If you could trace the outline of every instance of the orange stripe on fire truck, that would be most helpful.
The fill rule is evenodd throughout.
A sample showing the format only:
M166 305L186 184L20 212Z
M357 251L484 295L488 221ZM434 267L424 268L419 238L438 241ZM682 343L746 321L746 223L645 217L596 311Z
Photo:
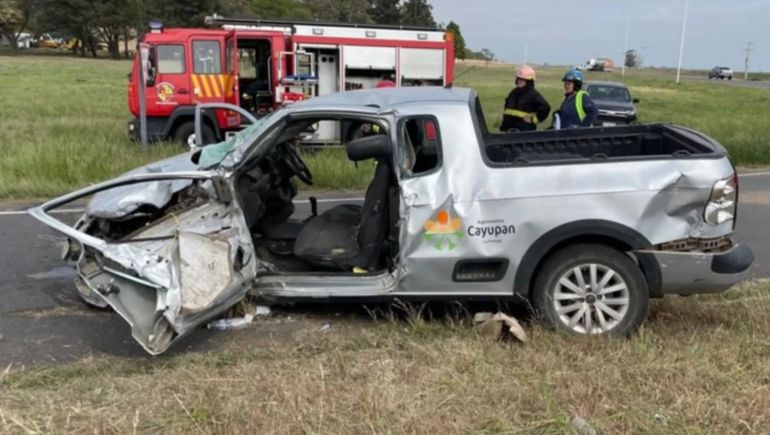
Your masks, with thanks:
M197 75L191 75L191 77L193 84L193 92L196 97L200 97L202 93L200 87L200 86Z
M191 75L195 96L200 97L212 98L213 97L219 98L223 97L230 97L234 94L235 86L235 77L231 75L201 74L199 75Z
M203 93L205 97L211 97L212 93L210 89L208 81L206 79L207 75L201 75L200 74L199 79L202 85Z
M218 98L222 96L222 92L221 88L219 84L219 75L212 75L208 76L211 87L214 96Z

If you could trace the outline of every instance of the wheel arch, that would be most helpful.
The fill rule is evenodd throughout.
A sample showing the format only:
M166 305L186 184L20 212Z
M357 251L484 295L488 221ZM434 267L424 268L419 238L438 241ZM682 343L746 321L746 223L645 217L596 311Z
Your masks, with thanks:
M578 243L592 243L603 244L625 252L641 249L646 249L652 246L651 242L636 230L616 222L601 220L581 220L560 226L549 231L536 240L526 251L516 270L514 280L514 294L530 295L532 285L537 275L548 257L566 246ZM654 259L649 256L635 257L649 288L650 297L661 297L661 278L660 267Z
M162 135L163 139L168 139L172 138L177 128L187 122L195 122L195 106L183 106L175 109L169 117L167 121ZM203 120L204 124L209 126L214 133L216 140L222 140L222 135L216 117L211 111L202 111Z

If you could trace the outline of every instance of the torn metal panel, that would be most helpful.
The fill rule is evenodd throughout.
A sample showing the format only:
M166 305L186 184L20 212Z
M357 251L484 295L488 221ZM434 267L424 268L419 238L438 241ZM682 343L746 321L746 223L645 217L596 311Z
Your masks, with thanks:
M210 198L213 187L209 179L219 174L209 172L139 174L94 186L54 200L30 211L32 215L66 235L80 247L77 263L80 293L95 305L108 304L131 325L133 337L151 354L158 354L164 351L176 340L203 322L225 310L242 298L256 271L251 238L240 210L232 203L225 204L214 200L168 215L121 240L107 240L85 233L89 219L80 219L77 228L70 227L50 216L47 211L84 196L136 182L186 179L190 183L198 183L198 190Z
M231 255L232 247L227 241L189 232L179 232L180 276L181 313L196 312L210 307L214 302L225 291L232 280L233 268Z
M108 219L120 218L133 212L143 205L147 205L160 209L169 202L173 194L187 187L193 182L189 179L169 179L126 185L96 193L87 206L86 212L89 216ZM126 173L120 177L128 177L141 174L154 174L197 170L197 166L192 160L193 152L188 152L170 158L141 167Z

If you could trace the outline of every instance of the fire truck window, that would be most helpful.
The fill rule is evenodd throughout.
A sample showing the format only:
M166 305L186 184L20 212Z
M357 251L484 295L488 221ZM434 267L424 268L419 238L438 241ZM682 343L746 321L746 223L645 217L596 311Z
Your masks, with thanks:
M157 48L158 70L159 73L172 74L180 74L185 72L184 46L180 45L158 45Z
M238 49L239 76L244 79L253 79L258 78L257 59L257 51L254 49Z
M197 74L221 74L222 72L220 44L216 41L193 41L194 71Z

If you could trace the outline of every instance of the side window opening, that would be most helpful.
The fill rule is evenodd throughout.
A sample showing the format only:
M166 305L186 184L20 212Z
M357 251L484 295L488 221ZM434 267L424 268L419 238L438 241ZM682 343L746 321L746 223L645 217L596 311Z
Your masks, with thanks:
M162 74L181 74L185 72L185 67L184 46L180 45L157 45L157 58L158 72Z
M221 50L219 42L210 40L206 41L203 40L193 41L193 54L194 74L222 74Z
M402 171L410 176L420 176L431 172L440 167L441 161L441 149L440 136L437 121L432 117L426 116L424 117L416 117L408 119L404 122L401 133L403 145L405 149L405 156L402 166Z

